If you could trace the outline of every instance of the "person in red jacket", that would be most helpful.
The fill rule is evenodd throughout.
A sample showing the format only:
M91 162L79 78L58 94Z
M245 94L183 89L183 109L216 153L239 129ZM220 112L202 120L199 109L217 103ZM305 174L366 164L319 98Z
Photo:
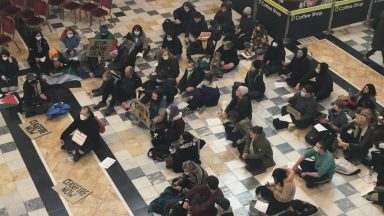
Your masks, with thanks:
M219 181L217 177L213 176L207 176L207 184L199 185L195 186L185 194L185 198L183 206L184 209L188 209L192 216L209 216L216 215L215 202L218 199L224 197L223 193L219 187Z

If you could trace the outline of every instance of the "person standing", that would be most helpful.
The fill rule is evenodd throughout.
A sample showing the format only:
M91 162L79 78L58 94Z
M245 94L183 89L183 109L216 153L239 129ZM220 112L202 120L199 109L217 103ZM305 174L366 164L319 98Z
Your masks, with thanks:
M382 52L383 62L384 64L384 9L380 14L374 26L374 31L375 29L374 36L372 42L371 49L365 56L366 60L367 59L377 51L381 51Z

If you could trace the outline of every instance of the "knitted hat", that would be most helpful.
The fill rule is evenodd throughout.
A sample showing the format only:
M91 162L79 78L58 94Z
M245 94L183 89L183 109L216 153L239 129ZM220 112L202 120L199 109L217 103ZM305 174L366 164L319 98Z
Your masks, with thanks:
M215 203L225 210L227 210L230 206L230 201L227 199L223 197L222 198L218 198L215 202Z
M248 88L245 86L239 86L238 89L240 92L242 96L248 93Z
M218 178L214 176L210 175L212 176L208 176L207 179L207 183L210 189L212 190L216 190L218 188L219 182Z
M58 52L56 48L50 48L49 51L48 55L50 59L52 59L54 55L58 54Z
M243 14L245 15L249 15L253 12L252 11L251 7L245 7L243 11Z

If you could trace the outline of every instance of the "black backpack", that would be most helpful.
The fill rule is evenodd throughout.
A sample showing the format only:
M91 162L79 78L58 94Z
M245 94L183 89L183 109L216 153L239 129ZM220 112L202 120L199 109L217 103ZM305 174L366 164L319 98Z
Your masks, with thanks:
M165 160L165 158L169 156L170 154L169 150L164 148L159 147L156 147L152 148L148 151L147 156L153 159L153 160L161 162Z
M163 22L162 27L165 33L171 35L175 35L175 27L176 27L174 22L172 20L168 19L167 19Z

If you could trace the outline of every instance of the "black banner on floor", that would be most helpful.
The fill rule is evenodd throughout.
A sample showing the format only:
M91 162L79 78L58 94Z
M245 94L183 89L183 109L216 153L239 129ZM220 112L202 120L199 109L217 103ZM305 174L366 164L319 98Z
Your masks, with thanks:
M305 37L328 30L329 21L330 17L332 4L326 4L322 5L291 11L291 14L288 34L287 37L293 39L297 39Z
M373 0L373 5L371 13L371 17L369 18L373 19L377 18L384 9L384 0Z
M348 25L352 23L360 22L366 20L367 15L370 2L370 0L346 0L335 3L335 5L331 27L332 28L336 28L342 26Z
M265 27L268 31L268 34L275 38L284 38L287 20L288 14L287 16L288 11L284 8L278 4L270 0L259 0L257 10L257 20L261 22Z

